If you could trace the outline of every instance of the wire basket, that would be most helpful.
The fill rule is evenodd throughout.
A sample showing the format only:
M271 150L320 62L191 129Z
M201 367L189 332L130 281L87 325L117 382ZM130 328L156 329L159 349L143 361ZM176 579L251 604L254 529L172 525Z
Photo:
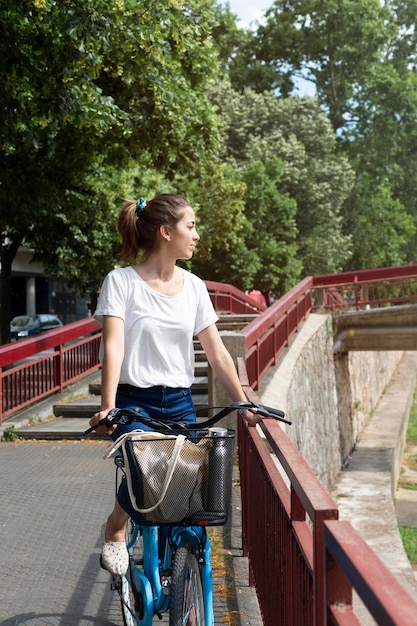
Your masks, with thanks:
M235 433L229 430L222 436L214 436L207 431L195 430L181 436L157 433L142 433L140 438L133 437L126 439L123 450L125 458L125 469L131 502L136 511L140 514L141 522L150 525L221 525L226 524L231 495Z

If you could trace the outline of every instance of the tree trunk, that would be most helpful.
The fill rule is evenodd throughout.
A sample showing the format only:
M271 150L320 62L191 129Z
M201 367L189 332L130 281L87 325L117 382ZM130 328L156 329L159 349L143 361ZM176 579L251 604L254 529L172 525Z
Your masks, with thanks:
M12 263L24 238L23 235L16 234L9 244L1 246L0 255L0 261L1 265L0 272L0 343L4 344L10 341L11 302L11 285Z
M91 314L95 314L94 313L97 307L98 295L97 291L92 291L94 292L90 292L90 302Z

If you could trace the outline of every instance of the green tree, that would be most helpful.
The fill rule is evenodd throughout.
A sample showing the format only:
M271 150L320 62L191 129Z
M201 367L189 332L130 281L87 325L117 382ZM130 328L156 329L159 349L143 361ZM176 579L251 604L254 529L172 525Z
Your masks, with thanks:
M322 112L314 99L293 97L281 99L271 92L259 94L249 89L241 94L236 93L226 79L212 96L218 107L224 124L222 135L222 156L242 168L253 162L260 161L266 163L275 156L282 162L282 174L272 177L278 192L294 200L297 208L295 217L297 252L304 274L316 274L340 271L351 255L350 237L342 232L342 206L351 191L354 180L353 172L346 159L337 154L335 137L326 115ZM291 219L287 225L282 224L283 229L288 228L288 233L292 232Z
M386 5L378 0L330 0L324 3L319 0L275 0L266 14L265 23L260 25L253 41L252 56L262 60L262 66L269 76L274 75L270 88L281 88L281 95L290 95L298 78L311 81L315 86L320 102L325 105L334 130L343 127L354 119L356 106L361 102L360 91L366 79L372 77L374 69L380 61L380 51L386 37L390 13Z
M232 165L214 161L200 170L198 178L190 178L176 181L177 187L183 191L195 209L197 218L197 227L200 237L196 252L189 267L204 279L230 283L242 289L250 289L253 285L253 278L259 263L257 256L249 252L244 244L246 233L252 231L252 226L245 216L245 197L246 187L241 175Z
M283 173L283 165L276 156L270 155L265 162L253 161L243 164L213 163L201 170L197 179L176 181L177 186L186 194L196 211L198 231L201 238L189 267L204 279L230 283L243 290L260 289L268 296L269 292L280 295L293 286L299 280L302 264L297 255L295 215L297 210L295 201L278 189Z
M348 204L351 208L347 215L346 220L354 241L360 242L360 245L355 246L354 255L347 265L347 269L400 265L404 263L404 251L408 242L415 232L415 225L411 216L406 213L402 204L398 199L393 198L391 187L388 182L381 181L376 190L366 173L355 186L354 190Z
M253 88L260 91L269 80L269 87L280 90L281 95L289 95L300 76L314 84L320 106L328 115L336 135L340 152L346 156L355 173L355 188L343 206L343 231L352 235L353 255L344 267L360 268L373 265L377 259L384 259L384 264L404 263L414 260L417 213L415 199L417 191L414 158L416 139L417 86L416 81L416 31L417 1L413 0L379 2L375 0L347 0L324 2L317 0L276 0L268 11L265 24L260 26L252 41L250 52L246 57L249 64L256 58L259 78L253 81ZM365 221L373 235L372 250L380 248L380 254L371 253L371 248L364 247L362 237ZM392 245L386 246L386 232L392 235ZM387 208L395 209L395 221Z
M297 206L296 201L280 190L282 176L285 165L275 156L271 156L262 161L254 161L246 165L243 170L243 177L246 183L247 191L245 197L245 213L252 227L250 231L245 234L245 246L257 256L258 260L257 270L253 278L253 286L263 292L268 303L270 292L277 296L281 296L298 282L303 268L302 261L298 253L296 220Z
M239 28L237 21L237 16L231 12L230 7L227 3L225 7L218 5L217 12L217 23L212 32L214 40L216 44L223 73L227 76L236 91L242 91L247 87L251 87L260 92L270 89L276 78L275 68L268 68L256 53L258 49L256 33L250 29Z
M210 34L214 18L212 2L165 0L153 5L143 0L97 0L75 3L71 0L27 0L17 3L12 0L3 0L0 7L0 106L2 111L0 140L1 324L2 342L9 336L11 266L19 245L34 246L38 259L45 261L49 271L76 281L91 292L97 287L97 270L113 263L114 238L109 232L113 229L114 215L106 182L118 180L134 158L139 172L145 172L151 167L172 178L175 172L196 170L216 144L217 119L205 93L206 81L217 73L217 55Z

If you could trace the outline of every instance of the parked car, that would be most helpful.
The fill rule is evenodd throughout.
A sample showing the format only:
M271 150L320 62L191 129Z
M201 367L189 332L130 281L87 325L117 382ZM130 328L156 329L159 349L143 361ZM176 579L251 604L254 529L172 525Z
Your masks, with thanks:
M36 314L34 315L21 315L12 319L10 326L10 336L12 341L36 335L43 332L56 328L63 325L59 318L54 315L48 314Z

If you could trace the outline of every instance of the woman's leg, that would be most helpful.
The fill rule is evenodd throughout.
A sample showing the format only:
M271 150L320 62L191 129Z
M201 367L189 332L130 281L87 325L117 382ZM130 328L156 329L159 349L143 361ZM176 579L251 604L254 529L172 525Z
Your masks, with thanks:
M126 525L129 519L129 515L124 510L116 499L114 507L112 512L108 518L107 521L104 540L107 542L125 542L125 533Z
M103 542L100 559L100 565L114 576L121 576L125 575L128 568L129 558L125 542L125 532L126 526L129 516L122 508L116 500L114 508L107 521L103 526L102 532L103 538Z

